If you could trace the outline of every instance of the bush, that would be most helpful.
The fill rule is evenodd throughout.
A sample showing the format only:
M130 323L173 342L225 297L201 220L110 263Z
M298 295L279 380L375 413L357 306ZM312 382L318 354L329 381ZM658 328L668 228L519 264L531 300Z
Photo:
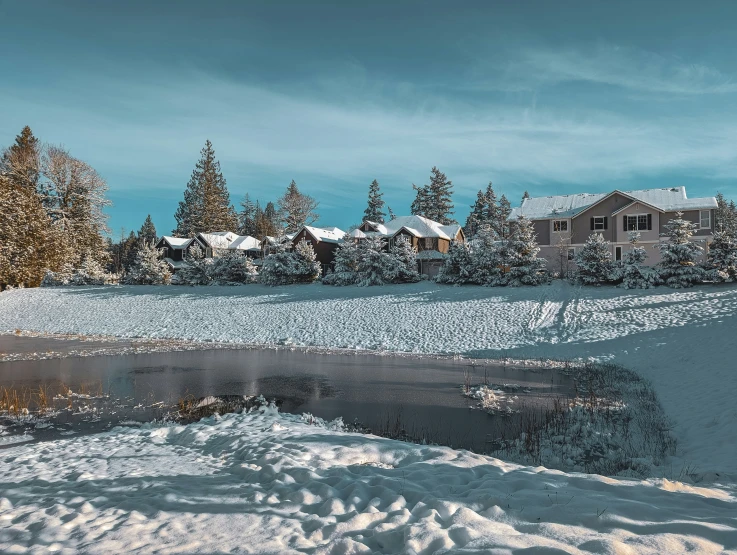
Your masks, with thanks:
M321 265L317 262L313 247L302 240L295 248L294 252L279 253L266 257L262 266L260 276L261 283L271 286L313 282L321 276Z

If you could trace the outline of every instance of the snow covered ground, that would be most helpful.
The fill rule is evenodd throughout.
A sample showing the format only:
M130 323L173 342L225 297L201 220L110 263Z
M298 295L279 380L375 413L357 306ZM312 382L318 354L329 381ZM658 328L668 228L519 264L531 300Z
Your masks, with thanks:
M313 285L270 288L261 286L188 288L119 286L15 290L0 294L0 329L122 336L409 351L419 353L459 353L470 356L507 356L517 358L596 358L618 362L652 381L667 414L676 420L680 459L673 461L676 467L688 466L708 479L737 481L737 286L704 286L689 290L659 289L642 291L628 291L609 287L584 289L559 281L549 286L515 288L449 287L427 283L366 288Z
M0 553L122 553L127 552L194 553L497 553L605 553L616 554L737 553L737 497L727 490L684 485L666 480L630 481L526 467L442 447L425 447L379 438L335 431L301 422L299 417L266 411L212 418L187 426L119 428L107 433L30 445L13 446L0 452Z

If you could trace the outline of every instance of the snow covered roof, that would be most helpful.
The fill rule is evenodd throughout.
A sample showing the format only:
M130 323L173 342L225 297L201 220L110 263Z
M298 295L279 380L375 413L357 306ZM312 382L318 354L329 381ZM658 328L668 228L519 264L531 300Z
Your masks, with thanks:
M401 216L382 224L369 221L366 222L376 229L379 234L386 236L393 236L403 229L404 229L416 237L422 238L427 237L435 237L450 240L455 238L460 228L459 224L444 225L421 216L413 215L411 216Z
M187 247L194 240L191 238L182 238L167 236L163 236L162 239L163 240L170 245L169 246L175 249L183 249Z
M304 226L303 229L306 230L317 240L331 243L341 243L346 233L342 230L336 227L326 228L320 228L309 226Z
M685 187L678 187L627 191L615 191L608 193L586 193L530 198L524 199L522 205L513 209L509 217L510 221L521 215L529 219L569 218L574 217L588 208L614 193L619 193L652 206L657 209L670 212L679 210L700 209L711 209L717 207L716 198L710 197L687 199Z
M198 233L198 238L211 248L216 249L241 250L258 250L260 247L260 241L253 237L249 236L241 236L232 232L224 231L216 232Z

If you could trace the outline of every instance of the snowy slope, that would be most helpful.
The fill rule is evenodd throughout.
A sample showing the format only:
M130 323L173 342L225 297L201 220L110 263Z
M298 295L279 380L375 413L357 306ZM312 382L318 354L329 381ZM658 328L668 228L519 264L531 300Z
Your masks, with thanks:
M737 286L704 286L689 290L627 291L610 287L580 288L561 282L535 288L448 287L425 283L368 288L337 288L314 285L268 288L257 285L235 288L111 287L17 290L0 294L0 330L27 330L140 337L176 338L253 343L270 343L410 351L420 353L448 352L476 356L494 356L558 358L590 357L613 360L635 370L652 381L667 413L676 420L681 464L689 464L714 479L723 479L725 473L737 481L737 361Z
M262 413L209 419L187 426L116 430L101 434L0 450L0 552L115 553L385 553L529 553L616 553L620 554L737 553L737 498L724 490L691 487L665 480L627 481L522 467L448 448L419 446L375 437L343 433L299 422L297 417L267 409Z

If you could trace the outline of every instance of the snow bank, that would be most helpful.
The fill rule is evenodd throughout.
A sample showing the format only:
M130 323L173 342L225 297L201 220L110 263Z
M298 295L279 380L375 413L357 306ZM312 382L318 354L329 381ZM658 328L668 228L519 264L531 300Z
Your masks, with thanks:
M737 385L737 340L737 285L703 286L688 290L660 289L628 292L613 287L581 288L558 281L549 286L514 288L453 287L424 283L367 288L308 285L271 288L255 285L238 288L127 287L123 286L15 290L0 294L0 329L160 338L408 351L418 353L461 353L469 356L529 358L593 358L618 362L652 381L667 414L676 420L681 463L720 480L725 473L737 478L737 405L733 400Z
M503 463L498 460L440 447L424 447L381 438L334 431L300 422L300 418L267 409L264 413L210 418L189 426L118 428L108 433L25 446L14 446L0 451L0 552L114 553L151 552L334 553L521 553L530 547L546 553L737 553L737 505L735 496L720 489L691 487L665 480L629 481L564 473Z

